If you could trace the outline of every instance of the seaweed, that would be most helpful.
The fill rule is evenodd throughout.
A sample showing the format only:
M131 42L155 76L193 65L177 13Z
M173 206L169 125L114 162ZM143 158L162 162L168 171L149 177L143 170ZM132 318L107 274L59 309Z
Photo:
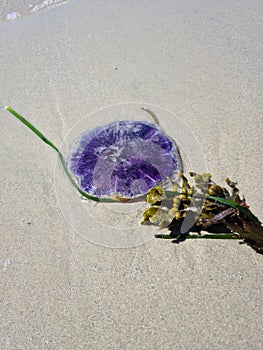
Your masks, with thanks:
M158 225L160 229L166 228L171 232L168 234L160 234L154 235L158 238L173 239L176 243L189 239L205 238L214 239L240 239L245 243L252 247L256 252L263 254L263 227L259 219L250 210L245 198L240 198L239 191L237 184L231 181L227 177L226 182L230 190L215 183L210 173L198 174L191 172L189 174L195 184L191 184L184 173L179 174L179 182L171 182L171 191L166 191L159 185L149 190L146 200L149 206L144 212L142 224L148 223ZM186 219L193 224L186 231L181 230Z

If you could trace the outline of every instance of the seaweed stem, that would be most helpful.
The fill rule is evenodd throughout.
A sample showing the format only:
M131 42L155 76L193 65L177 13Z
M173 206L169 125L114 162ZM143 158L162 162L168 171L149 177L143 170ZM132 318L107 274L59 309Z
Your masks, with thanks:
M196 234L187 235L183 238L186 239L229 239L233 240L236 239L240 239L240 237L232 233L230 234L202 234L204 235ZM156 233L155 238L168 239L175 239L177 238L169 234L157 234Z
M49 140L34 126L27 120L9 106L6 106L5 109L12 114L25 125L43 141L56 151L58 155L62 165L63 169L72 185L74 186L81 195L90 200L98 202L117 202L117 200L115 200L107 198L100 198L88 195L87 193L82 190L81 189L76 183L72 177L67 166L64 158L60 150Z

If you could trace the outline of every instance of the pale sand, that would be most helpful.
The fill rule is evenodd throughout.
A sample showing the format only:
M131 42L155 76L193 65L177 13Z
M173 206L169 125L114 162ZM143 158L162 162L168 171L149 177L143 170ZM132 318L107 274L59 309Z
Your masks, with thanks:
M134 248L124 249L105 248L88 242L75 232L63 217L56 199L53 174L56 164L56 154L1 108L1 278L1 306L0 349L7 349L254 349L263 349L262 331L262 257L250 248L235 241L187 241L178 245L156 239ZM260 74L262 67L262 5L260 1L184 1L180 2L164 1L162 5L147 1L139 3L132 1L107 1L98 3L79 0L64 6L41 12L37 15L1 25L0 76L1 85L0 106L10 105L32 121L41 131L58 145L79 119L107 105L129 101L141 101L158 105L180 115L199 141L205 155L209 170L220 183L227 176L237 181L254 213L262 219L262 80ZM94 225L86 229L94 233L99 228Z

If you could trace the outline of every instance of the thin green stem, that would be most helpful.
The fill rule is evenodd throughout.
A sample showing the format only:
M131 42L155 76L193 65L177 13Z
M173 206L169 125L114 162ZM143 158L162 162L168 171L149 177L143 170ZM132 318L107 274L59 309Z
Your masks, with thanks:
M68 178L71 183L84 198L98 202L117 202L117 200L110 199L106 198L100 198L92 196L89 195L82 190L81 189L74 180L71 175L67 166L64 158L60 150L49 140L35 127L28 121L9 106L6 106L5 109L12 114L25 125L43 141L56 151L58 155L61 162L63 168Z
M229 206L237 209L249 218L252 222L257 223L261 223L259 219L248 209L244 207L232 200L224 198L212 196L206 196L207 199L211 199L219 203L225 204Z
M194 234L192 235L188 235L183 238L188 239L225 239L231 240L235 239L239 239L240 238L236 235L232 234L204 234L202 235ZM174 237L168 234L157 234L156 233L155 238L166 239L180 239L180 236L176 237Z
M4 108L12 114L25 125L34 133L40 138L57 152L59 152L58 148L50 141L36 128L28 121L14 110L11 107L7 106Z
M202 235L190 235L186 236L186 239L231 239L231 240L235 239L239 239L240 238L236 235L232 234L204 234Z

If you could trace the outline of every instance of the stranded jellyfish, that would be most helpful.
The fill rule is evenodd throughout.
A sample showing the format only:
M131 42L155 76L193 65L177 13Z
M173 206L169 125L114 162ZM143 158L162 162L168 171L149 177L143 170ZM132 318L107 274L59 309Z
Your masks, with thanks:
M182 171L182 164L179 152L173 140L167 135L163 131L158 125L147 121L116 121L104 126L98 127L87 132L81 135L74 145L68 158L67 164L73 176L82 190L91 195L96 197L115 196L126 198L133 198L145 194L151 187L155 186L158 182L167 180L167 178L173 178L177 173Z

